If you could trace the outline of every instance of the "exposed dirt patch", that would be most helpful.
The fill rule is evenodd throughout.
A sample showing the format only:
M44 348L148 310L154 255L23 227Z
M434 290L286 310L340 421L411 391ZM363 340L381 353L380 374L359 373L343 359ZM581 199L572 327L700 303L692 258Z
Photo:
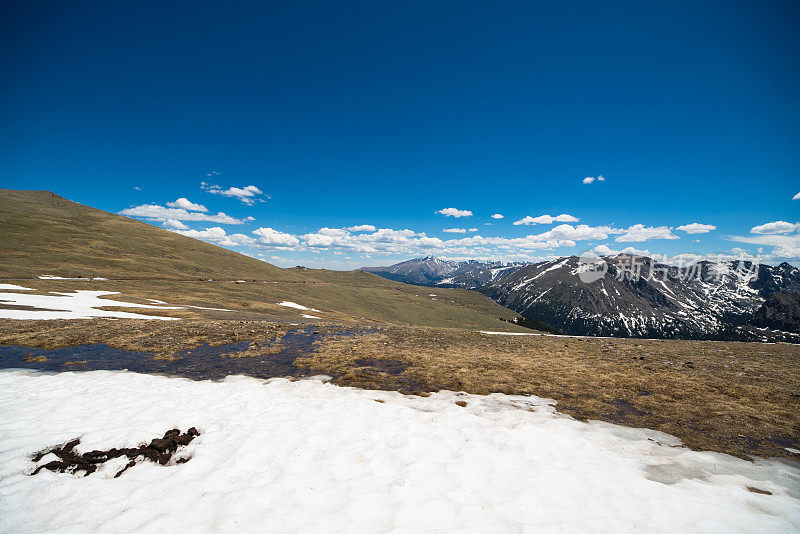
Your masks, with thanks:
M106 451L95 450L84 453L77 453L74 449L80 442L79 437L63 445L44 450L37 453L32 457L32 461L36 463L49 454L53 454L59 458L39 466L31 473L31 477L43 469L55 472L76 474L83 472L84 477L94 472L104 463L115 458L125 457L129 460L125 467L116 473L114 478L119 477L128 469L136 464L138 460L149 461L162 465L167 465L179 448L186 445L199 435L199 431L195 427L191 427L187 432L181 433L179 429L173 429L166 432L163 437L154 439L148 444L133 448L113 448ZM190 458L178 458L175 463L183 463Z

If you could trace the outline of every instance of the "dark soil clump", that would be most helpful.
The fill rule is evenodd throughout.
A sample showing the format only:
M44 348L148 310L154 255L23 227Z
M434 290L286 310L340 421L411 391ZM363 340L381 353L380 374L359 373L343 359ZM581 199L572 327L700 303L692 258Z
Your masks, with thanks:
M95 472L100 465L112 459L120 457L127 457L129 462L123 469L116 473L115 478L136 464L137 459L142 458L161 465L166 465L171 459L179 447L186 445L199 435L199 431L195 427L191 427L187 432L181 433L179 429L173 429L166 432L163 437L154 439L148 444L133 448L113 448L106 451L95 450L84 453L78 453L73 450L80 442L79 437L63 445L41 451L33 456L32 461L37 462L50 453L55 454L59 459L47 463L36 468L31 475L35 475L42 469L63 473L73 473L84 472L84 477ZM185 463L189 458L179 458L176 463Z

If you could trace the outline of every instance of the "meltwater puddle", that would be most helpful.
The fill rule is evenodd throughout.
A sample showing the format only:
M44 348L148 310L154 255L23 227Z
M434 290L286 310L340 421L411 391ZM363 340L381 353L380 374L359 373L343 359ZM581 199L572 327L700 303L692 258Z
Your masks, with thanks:
M141 373L172 375L198 380L218 380L230 375L245 375L257 378L269 378L302 375L301 371L293 364L296 359L311 352L313 343L321 336L315 328L305 328L286 333L280 341L281 348L278 352L253 356L232 356L236 353L247 350L251 342L247 341L214 346L205 344L177 353L173 359L157 359L150 353L117 349L104 344L96 344L54 349L31 348L22 346L0 346L0 369L12 368L56 372L70 371L125 370Z

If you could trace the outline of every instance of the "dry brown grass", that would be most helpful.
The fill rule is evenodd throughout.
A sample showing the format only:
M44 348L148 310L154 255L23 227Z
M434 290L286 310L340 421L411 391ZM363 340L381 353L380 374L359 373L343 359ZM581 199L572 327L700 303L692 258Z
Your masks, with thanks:
M581 419L598 419L632 426L652 428L676 435L692 448L746 455L793 457L784 447L800 447L800 345L775 344L575 338L544 336L489 336L471 330L377 325L361 328L332 323L313 327L320 333L312 351L294 362L306 374L329 374L337 384L418 394L443 389L480 394L495 392L536 395L557 400L560 411ZM248 349L224 357L248 357L280 351L282 335L298 327L285 323L191 319L174 322L98 319L77 321L0 321L0 343L50 349L102 342L119 349L147 352L164 359L202 344L219 345L250 340Z
M224 321L193 319L166 322L160 321L126 320L110 321L103 319L92 320L0 321L0 345L20 345L33 348L58 348L103 343L118 349L150 353L159 358L170 358L180 352L205 344L216 346L243 341L252 341L249 349L229 355L245 357L275 352L284 333L296 327L284 324L266 322Z

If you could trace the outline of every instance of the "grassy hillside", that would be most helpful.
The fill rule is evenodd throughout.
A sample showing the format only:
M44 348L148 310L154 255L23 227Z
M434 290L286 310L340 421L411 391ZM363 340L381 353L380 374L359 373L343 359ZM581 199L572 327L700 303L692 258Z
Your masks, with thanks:
M111 278L139 278L180 279L217 277L230 279L236 277L262 278L288 276L281 269L252 258L131 219L78 204L46 191L19 191L2 189L0 193L0 249L3 253L0 276L11 278L34 278L41 274L65 276L95 276Z
M299 321L300 312L276 305L280 301L288 300L321 310L324 320L348 322L373 321L413 325L519 331L525 330L497 319L516 317L515 313L472 291L419 287L391 281L369 273L305 269L282 269L256 259L127 218L71 202L50 192L0 190L0 254L0 278L27 279L23 285L43 291L67 291L77 289L100 289L120 292L124 300L157 299L177 304L234 309L234 314L196 311L180 312L176 315L198 314L231 319ZM109 281L36 280L41 273L69 277L104 277ZM242 284L232 283L240 278L248 281Z

